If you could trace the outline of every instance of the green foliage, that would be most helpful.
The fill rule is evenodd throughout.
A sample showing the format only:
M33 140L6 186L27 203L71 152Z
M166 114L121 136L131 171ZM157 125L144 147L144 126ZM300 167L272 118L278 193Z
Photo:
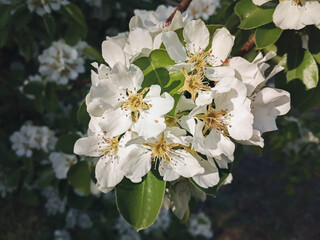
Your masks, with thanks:
M260 6L260 7L252 3L252 0L240 0L236 5L234 10L236 14L240 17L241 21L239 28L244 29L253 29L269 23L272 22L272 17L274 10L275 9L271 6Z
M90 192L91 176L89 168L88 163L87 161L81 161L71 167L68 172L67 175L68 180L72 186L86 195L89 195Z
M273 44L278 40L281 35L283 30L279 28L277 28L273 23L269 23L271 24L264 25L256 29L255 36L256 46L259 48L264 48L269 46Z
M59 151L63 152L67 154L73 154L73 148L74 144L80 137L78 134L74 133L69 133L71 134L66 134L61 136L58 140L57 144L56 145L56 149Z
M116 186L116 196L117 206L120 213L125 220L133 226L134 226L137 231L144 229L150 226L156 219L159 213L161 208L164 195L165 187L165 181L161 180L154 176L153 172L149 172L144 178L141 183L133 183L127 179L124 179L121 183Z

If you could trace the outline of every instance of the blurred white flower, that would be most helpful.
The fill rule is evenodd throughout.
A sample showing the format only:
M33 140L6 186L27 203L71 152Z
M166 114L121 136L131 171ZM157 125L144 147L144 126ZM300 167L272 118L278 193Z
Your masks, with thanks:
M29 122L23 125L20 130L15 132L10 136L10 140L12 143L12 149L15 150L18 156L22 156L31 157L32 155L32 150L42 150L46 152L53 149L55 146L57 139L54 135L55 133L45 126L41 127L37 126L34 126Z
M44 50L42 54L38 57L40 64L39 70L40 74L46 76L46 80L50 82L55 82L59 85L66 85L69 80L74 80L78 77L79 73L83 73L85 71L84 64L84 59L81 52L82 46L78 47L79 46L72 47L61 41L53 42L50 48ZM78 45L84 45L79 43Z
M35 11L38 15L42 16L46 14L50 14L52 10L53 11L56 11L60 10L61 6L61 5L65 5L69 4L69 1L67 0L28 0L28 8L31 12Z
M165 233L167 230L169 226L171 221L170 214L169 210L162 208L154 223L148 228L144 230L145 233L149 233L152 231L156 231Z
M213 237L213 232L211 228L211 222L209 218L202 212L201 212L197 214L192 214L190 217L190 221L188 227L188 231L194 236L202 236L209 239Z
M91 227L92 227L93 223L90 218L89 215L82 211L74 209L70 209L67 214L66 217L66 228L73 228L76 226L78 226L83 229L87 229Z
M71 240L71 239L70 235L68 231L64 229L58 229L60 230L55 230L54 233L54 240Z
M46 188L42 191L42 194L46 199L47 200L45 204L45 206L47 213L48 216L52 216L57 214L59 213L63 213L65 212L65 208L67 203L67 199L66 198L60 199L60 198L57 191L52 187L51 186Z
M299 30L303 28L307 25L320 25L320 2L317 0L279 0L279 4L277 5L275 10L273 14L273 21L278 28L285 29L290 29ZM271 0L253 0L253 3L259 6L270 1Z
M186 11L186 12L188 15L188 20L197 19L201 18L204 20L208 20L210 16L214 15L216 12L217 8L221 7L220 6L220 0L192 0L190 4Z
M76 157L75 155L71 155L58 152L53 152L49 155L49 159L52 165L57 178L60 179L64 179L67 177L67 173L70 167L76 163L77 161Z

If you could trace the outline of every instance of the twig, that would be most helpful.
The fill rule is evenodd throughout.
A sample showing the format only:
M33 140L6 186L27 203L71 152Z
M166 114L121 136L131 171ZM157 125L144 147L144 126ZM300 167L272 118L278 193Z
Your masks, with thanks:
M188 7L192 0L182 0L179 5L178 4L175 10L170 16L167 20L166 23L167 26L170 25L171 22L174 17L174 16L176 12L177 11L184 12Z
M251 35L250 36L248 40L242 47L237 55L238 56L243 56L245 55L252 50L255 46L255 35L253 34Z

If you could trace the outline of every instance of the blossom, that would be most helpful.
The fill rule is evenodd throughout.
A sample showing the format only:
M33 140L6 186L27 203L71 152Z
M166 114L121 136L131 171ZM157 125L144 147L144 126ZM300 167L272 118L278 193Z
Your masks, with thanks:
M47 81L51 82L55 82L59 85L66 85L69 80L74 80L78 78L79 73L83 73L85 71L84 64L84 60L82 56L81 58L81 53L80 48L76 47L72 47L68 45L61 40L60 41L54 42L52 44L49 48L45 49L42 54L38 57L40 64L39 71L42 75L46 76Z
M57 229L59 230L55 230L54 233L54 240L71 240L71 239L70 235L68 231L64 229Z
M88 137L81 138L77 140L74 146L74 150L75 154L88 156L95 157L100 157L95 169L97 181L97 186L100 191L105 192L111 191L124 177L124 173L121 166L126 159L122 155L131 149L129 148L125 148L125 144L130 138L130 132L120 138L119 136L111 137L99 127L99 122L100 118L92 117L89 124Z
M190 219L188 227L188 231L194 236L203 236L208 239L213 237L213 232L211 229L211 222L209 218L202 212L201 212L197 214L192 214L190 217Z
M285 29L290 29L299 30L303 28L307 25L320 25L320 14L319 16L320 8L320 2L317 0L279 0L279 4L277 5L273 15L273 21L278 28ZM253 0L253 3L259 6L271 0Z
M53 167L53 169L56 175L57 179L64 179L67 177L67 173L70 167L76 163L77 161L76 157L73 155L66 154L58 152L53 152L49 154L49 159Z
M56 215L58 213L62 213L65 211L65 207L67 202L67 199L66 198L60 199L60 198L57 191L52 187L46 187L42 192L42 194L46 199L45 207L47 211L47 215L50 216Z
M38 150L42 150L46 152L53 149L58 139L54 136L55 133L45 126L40 127L38 126L33 126L29 121L21 127L19 131L14 132L10 137L10 141L12 142L12 149L15 150L18 156L22 156L31 157L34 149Z
M126 144L134 147L130 153L130 162L123 166L126 173L126 177L134 181L141 181L141 179L146 173L150 171L151 165L152 163L159 164L158 170L164 181L173 181L177 179L181 176L188 178L200 173L203 173L204 169L200 166L198 162L186 148L184 148L187 144L184 130L177 128L170 128L165 131L156 137L146 139L142 137L134 138Z
M67 0L28 0L28 8L31 12L35 11L38 15L42 16L46 14L51 13L51 11L58 11L61 7L61 5L65 5L69 4L69 1Z
M221 7L220 6L220 1L218 0L192 0L190 4L186 11L186 12L188 15L188 19L196 19L201 18L204 20L208 20L210 16L214 15L216 12L217 8Z

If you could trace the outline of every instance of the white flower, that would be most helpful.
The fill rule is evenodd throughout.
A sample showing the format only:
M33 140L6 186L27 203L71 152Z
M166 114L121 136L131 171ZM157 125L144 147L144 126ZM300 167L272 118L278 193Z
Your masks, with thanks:
M55 135L53 131L51 131L48 127L44 126L42 127L34 126L30 123L25 123L20 129L20 131L16 131L10 136L10 140L12 143L12 149L15 150L18 156L22 156L31 157L32 155L32 150L42 150L46 152L53 149L55 146L57 139L54 135Z
M84 155L93 157L97 157L101 156L96 166L96 170L97 186L100 191L105 192L111 191L124 177L124 173L121 166L126 159L122 155L131 149L124 146L131 137L129 132L127 133L119 139L119 136L111 137L105 132L101 131L99 126L99 122L100 118L92 117L89 124L88 137L81 138L76 141L74 148L74 152L79 155Z
M183 36L186 44L185 48L180 41L177 34L175 32L171 31L163 33L162 40L167 50L169 55L177 64L171 67L171 70L180 70L184 69L188 72L194 67L198 72L202 72L204 67L215 66L219 66L223 64L227 58L230 52L234 42L234 38L225 27L216 30L213 36L211 48L207 51L205 51L209 43L210 35L209 31L202 20L198 19L187 23L183 30Z
M134 84L133 90L130 90L130 81L125 81L129 79L120 79L123 80L122 89L119 88L117 94L118 98L113 107L106 110L102 116L102 120L100 122L100 126L102 130L107 132L112 136L120 135L130 129L138 133L139 135L147 138L156 136L163 131L166 127L164 116L167 113L171 110L174 104L174 100L172 96L165 92L160 96L161 88L159 85L153 85L149 88L145 88L139 92L140 88L138 84Z
M66 198L60 199L60 198L57 191L52 187L48 187L42 191L42 194L47 200L45 207L47 211L47 215L50 216L56 215L58 213L63 213L65 212L65 208L67 203L67 199Z
M54 233L54 240L71 240L71 239L70 235L68 231L64 229L59 229L61 230L55 230Z
M209 218L202 212L201 212L197 214L192 214L190 217L190 223L189 221L188 231L194 236L203 236L208 239L213 237L213 232L211 229L211 222Z
M317 0L279 0L279 3L276 8L273 15L273 21L278 28L285 29L292 29L299 30L303 28L307 25L320 25L320 2ZM271 0L253 0L253 3L259 6Z
M197 174L203 173L204 169L199 164L197 160L183 147L187 145L185 131L178 128L169 128L164 132L153 138L146 139L142 137L135 138L128 142L128 146L134 146L128 157L131 161L124 165L124 169L127 178L134 182L141 181L141 178L150 170L152 162L160 164L158 170L164 181L173 181L182 176L186 178L192 177Z
M66 85L69 80L74 80L78 77L79 73L83 73L85 71L84 64L84 59L80 56L80 52L76 47L72 47L66 44L62 40L52 43L52 46L44 50L42 54L38 57L40 64L39 70L40 74L44 75L49 82L55 82L60 85Z
M216 12L217 8L221 7L220 6L220 1L218 0L192 0L190 4L186 11L186 12L188 15L188 19L193 20L191 19L196 19L201 18L204 20L208 20L210 16L214 15Z
M52 165L57 178L60 179L64 179L67 177L67 173L70 167L76 163L77 161L75 155L71 155L58 152L53 152L49 155L49 159Z
M64 5L69 4L69 1L65 0L28 0L28 8L31 12L36 11L37 14L41 16L45 15L46 14L51 13L52 9L54 11L58 11L61 7L61 5Z

